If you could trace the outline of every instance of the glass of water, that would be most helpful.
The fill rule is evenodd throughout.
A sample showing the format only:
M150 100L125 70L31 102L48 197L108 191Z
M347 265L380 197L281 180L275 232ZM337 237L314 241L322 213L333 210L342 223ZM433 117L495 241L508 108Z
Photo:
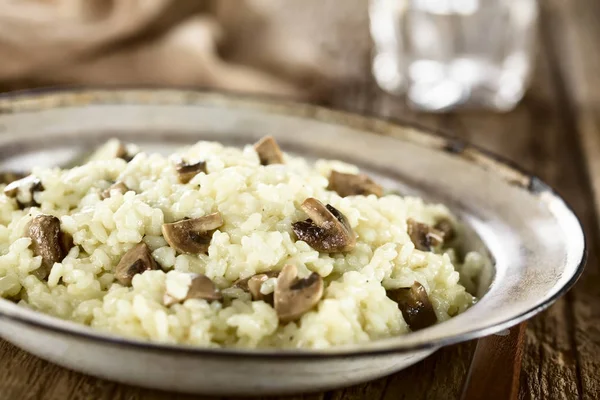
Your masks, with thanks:
M372 66L374 76L381 88L391 93L405 95L410 105L417 109L431 111L444 111L460 107L473 108L487 108L499 111L507 111L515 107L524 95L531 73L537 29L538 6L536 0L370 0L369 8L371 33L374 43Z

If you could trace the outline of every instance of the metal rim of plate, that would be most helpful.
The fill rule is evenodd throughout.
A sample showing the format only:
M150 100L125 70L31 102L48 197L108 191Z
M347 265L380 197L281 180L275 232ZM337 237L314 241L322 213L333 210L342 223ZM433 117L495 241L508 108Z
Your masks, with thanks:
M499 156L431 130L422 128L418 124L386 120L272 97L220 92L198 89L140 88L92 88L71 87L21 91L0 95L0 143L3 135L2 115L41 111L56 108L101 105L205 105L257 110L282 115L287 115L356 128L374 134L388 136L451 154L492 172L508 183L536 196L548 196L561 207L562 217L574 220L576 231L577 260L571 260L572 275L552 296L515 315L510 316L499 323L478 329L469 329L458 335L439 336L433 339L416 341L407 344L399 337L386 338L358 345L334 347L326 350L286 349L255 349L207 348L167 344L130 339L115 335L102 333L87 326L63 320L21 307L5 299L0 299L0 319L13 320L35 327L92 341L100 341L119 346L135 347L148 351L231 357L264 358L280 357L290 361L300 358L334 358L372 356L378 354L401 353L426 349L432 349L477 338L498 332L517 324L546 309L574 285L583 272L587 255L586 245L581 224L570 207L549 185Z

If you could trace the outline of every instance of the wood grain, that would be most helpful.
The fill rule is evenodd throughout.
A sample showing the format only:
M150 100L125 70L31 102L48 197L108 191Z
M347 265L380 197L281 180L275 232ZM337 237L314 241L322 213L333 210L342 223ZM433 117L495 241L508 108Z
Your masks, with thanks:
M464 385L461 400L478 400L492 396L499 399L517 400L519 393L521 366L523 351L523 343L527 324L525 322L513 327L505 334L491 335L478 341Z
M599 258L600 240L597 216L600 209L600 56L597 43L600 38L600 3L596 0L541 0L542 14L538 63L531 89L522 104L507 115L479 112L439 115L417 113L407 108L403 101L380 91L369 74L369 54L365 16L361 30L355 18L350 31L335 34L346 39L347 53L336 54L342 64L352 64L352 78L334 88L325 103L333 107L396 119L417 121L422 125L442 130L506 157L548 181L567 199L583 222L588 240L589 260L584 276L573 290L549 309L529 321L524 337L525 344L520 377L519 399L600 399L600 277ZM0 399L205 399L209 398L158 392L109 382L66 370L29 355L4 342L0 342ZM444 348L422 362L390 377L344 389L315 395L299 395L288 399L320 400L347 399L458 399L477 343L470 342Z
M582 166L577 176L591 181L591 187L583 187L579 193L571 192L570 200L584 223L589 250L589 256L586 269L575 290L570 293L567 298L571 305L573 337L580 380L580 391L584 399L600 399L600 307L598 301L600 297L600 267L599 260L600 238L598 234L598 215L600 208L600 79L598 72L600 65L600 55L597 44L600 37L600 3L593 0L583 0L572 2L563 2L559 0L547 1L546 13L547 29L549 40L553 43L554 61L564 91L562 108L568 111L571 135L578 138L581 142L570 160ZM594 196L595 201L586 201Z

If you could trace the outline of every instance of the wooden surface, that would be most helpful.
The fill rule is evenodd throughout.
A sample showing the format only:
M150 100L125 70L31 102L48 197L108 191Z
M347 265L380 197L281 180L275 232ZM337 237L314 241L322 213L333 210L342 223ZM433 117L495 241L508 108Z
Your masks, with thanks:
M584 225L588 241L589 255L586 271L575 288L548 310L529 321L526 331L520 382L519 399L600 399L600 287L598 214L600 202L600 53L600 2L596 0L542 0L542 18L538 64L531 89L523 102L515 111L503 115L481 112L440 115L419 114L408 110L401 100L384 94L377 88L370 75L368 51L358 51L359 58L352 58L353 67L365 71L358 78L336 87L326 103L336 108L419 122L423 125L443 130L503 156L536 174L556 188L574 208ZM108 382L66 370L27 354L0 340L0 399L183 399L208 398L163 393ZM308 400L367 399L458 399L476 346L474 341L442 349L424 361L397 374L369 383L327 393L289 397ZM491 387L487 399L497 398Z
M524 344L524 337L526 330L527 322L523 322L507 331L479 339L476 346L463 388L461 400L476 400L488 398L492 387L494 396L499 399L514 400L518 399L520 387L520 376Z

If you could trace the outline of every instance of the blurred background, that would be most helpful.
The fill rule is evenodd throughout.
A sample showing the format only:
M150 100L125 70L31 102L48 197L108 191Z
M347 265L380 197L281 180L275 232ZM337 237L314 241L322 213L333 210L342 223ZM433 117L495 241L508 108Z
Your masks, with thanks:
M369 39L367 4L365 0L333 1L307 0L219 0L24 0L14 1L0 0L0 87L3 91L59 84L111 85L116 84L198 86L237 91L266 93L304 99L326 98L328 89L336 83L362 79L368 65Z
M463 107L506 111L514 108L525 92L533 63L537 22L537 1L530 0L204 0L0 0L0 86L3 91L59 84L114 85L159 85L198 86L245 92L257 92L323 102L331 101L332 91L370 78L372 74L379 87L396 95L404 95L412 108L430 111L443 111Z

